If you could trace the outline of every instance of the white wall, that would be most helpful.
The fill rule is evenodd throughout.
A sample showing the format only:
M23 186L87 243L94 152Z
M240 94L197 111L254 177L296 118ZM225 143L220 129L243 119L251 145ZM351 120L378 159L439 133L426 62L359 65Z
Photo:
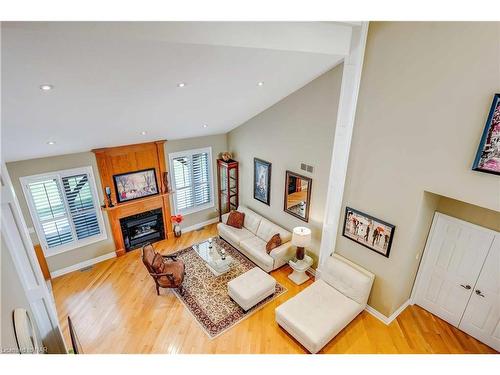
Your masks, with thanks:
M234 158L240 162L240 203L247 206L271 220L290 230L297 226L307 226L313 231L313 242L308 250L315 260L318 255L330 165L342 76L342 65L339 65L227 134L229 149L234 152ZM310 214L308 224L283 211L284 203L285 175L286 169L312 178L312 190ZM271 201L269 207L253 198L253 162L254 156L272 163L271 184ZM301 162L314 166L314 173L308 173L300 169Z
M424 191L435 193L494 210L500 211L500 178L496 176L472 171L471 167L484 126L494 93L500 91L500 23L399 22L370 24L343 203L396 225L395 235L391 253L388 259L341 236L342 225L338 233L336 251L377 274L369 304L388 316L397 309L409 296L430 222L436 203Z

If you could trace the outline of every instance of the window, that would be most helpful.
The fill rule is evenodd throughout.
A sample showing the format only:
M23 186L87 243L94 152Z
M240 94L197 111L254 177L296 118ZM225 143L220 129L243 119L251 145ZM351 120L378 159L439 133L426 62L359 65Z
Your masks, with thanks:
M187 214L209 208L214 206L213 192L212 161L212 155L211 148L206 148L186 151L169 154L169 161L173 188L175 192L173 196L174 209L175 213Z
M98 202L97 192L91 166L75 169L55 172L21 178L21 183L38 237L46 256L54 255L107 238L103 223L102 214Z

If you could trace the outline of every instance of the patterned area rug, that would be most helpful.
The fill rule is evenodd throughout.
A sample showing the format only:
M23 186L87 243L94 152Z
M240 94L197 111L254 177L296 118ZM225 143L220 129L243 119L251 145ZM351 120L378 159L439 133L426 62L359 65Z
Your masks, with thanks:
M288 290L277 282L275 293L262 301L251 309L245 312L239 305L230 298L227 292L227 283L232 279L257 266L222 239L214 238L225 249L227 253L233 257L235 264L228 272L216 277L207 267L205 262L198 256L192 247L176 252L177 257L185 262L186 268L186 276L183 283L184 289L184 295L180 295L178 291L174 290L175 295L183 302L210 338L214 338L227 330L237 323L244 319L263 306Z

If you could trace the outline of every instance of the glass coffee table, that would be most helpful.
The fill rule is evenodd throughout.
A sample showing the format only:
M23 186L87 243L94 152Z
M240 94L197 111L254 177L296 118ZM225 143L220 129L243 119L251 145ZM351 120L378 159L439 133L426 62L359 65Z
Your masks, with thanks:
M235 262L233 258L228 254L223 247L219 245L217 241L216 242L214 238L210 238L205 241L201 243L194 245L193 247L195 251L205 263L207 267L215 276L219 276L227 272L231 269Z

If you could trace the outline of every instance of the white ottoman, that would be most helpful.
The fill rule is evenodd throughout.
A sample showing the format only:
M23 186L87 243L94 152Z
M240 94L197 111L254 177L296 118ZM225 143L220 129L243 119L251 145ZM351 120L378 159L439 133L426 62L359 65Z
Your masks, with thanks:
M271 295L275 292L276 280L257 266L232 280L228 284L228 295L246 311L248 310L267 297Z

